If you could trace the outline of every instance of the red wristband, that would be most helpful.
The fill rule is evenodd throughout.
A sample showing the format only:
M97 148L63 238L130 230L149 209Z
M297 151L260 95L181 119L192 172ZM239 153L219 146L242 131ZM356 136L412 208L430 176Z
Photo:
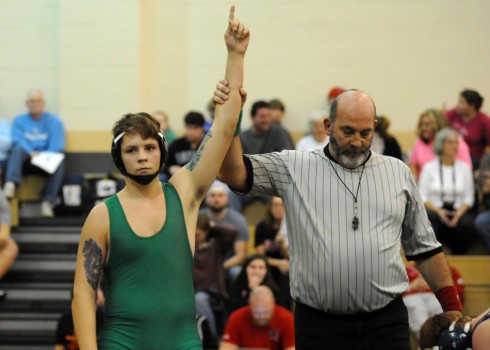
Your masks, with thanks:
M462 305L456 290L455 286L449 286L439 289L435 294L436 298L438 299L444 312L451 311L462 311Z

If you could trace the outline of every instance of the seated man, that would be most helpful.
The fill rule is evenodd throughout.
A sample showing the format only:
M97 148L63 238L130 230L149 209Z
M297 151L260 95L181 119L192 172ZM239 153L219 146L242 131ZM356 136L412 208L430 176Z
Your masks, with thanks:
M172 176L183 166L190 162L190 161L194 156L205 134L204 126L205 122L204 116L200 113L196 112L190 112L184 117L185 129L185 136L177 139L170 145L167 160L164 165L164 170L168 179Z
M226 288L225 271L223 264L225 260L225 255L233 245L237 232L232 226L225 224L212 227L208 218L205 214L199 214L197 221L195 244L196 244L194 257L193 274L197 314L205 317L208 321L209 333L207 338L203 337L204 346L215 349L223 330L226 314L226 303L228 296Z
M240 348L269 349L274 350L278 349L295 350L295 339L293 314L286 309L276 305L272 291L267 286L259 286L254 289L250 296L249 306L243 307L232 313L226 327L219 350L236 350Z
M309 120L309 134L301 138L296 145L296 150L301 151L312 151L320 148L324 148L328 144L329 138L327 131L325 127L324 120L329 117L327 111L318 110L311 112Z
M281 151L287 149L294 149L294 147L287 132L280 126L274 123L273 123L270 106L266 101L257 101L252 106L251 112L252 122L252 127L244 131L240 134L244 154L260 154Z
M283 121L285 117L286 108L284 104L281 100L277 99L272 99L269 103L270 110L273 123L282 127L287 134L290 140L291 145L295 145L294 144L291 134L283 124Z
M289 135L285 129L279 125L273 122L270 104L264 101L257 101L252 106L251 110L252 126L248 129L240 133L241 142L244 154L261 154L273 152L279 152L286 149L290 150L295 148ZM241 212L243 208L253 202L259 200L266 203L271 199L266 197L239 196L234 193L230 193L229 200L229 207Z
M0 280L8 271L12 265L18 253L18 245L14 242L10 236L10 228L11 216L10 207L8 203L5 198L4 194L0 191ZM0 289L0 302L6 298L6 292Z
M229 197L229 190L228 186L219 181L215 181L206 195L206 201L207 207L200 212L207 216L212 225L221 225L226 224L231 226L237 231L237 235L233 245L226 253L223 267L225 268L228 280L232 282L241 271L241 267L247 257L247 252L249 237L248 225L246 219L240 212L228 207Z
M18 116L13 120L12 129L12 141L13 143L11 153L8 159L7 166L4 191L7 198L11 198L15 196L15 189L21 182L24 163L28 161L43 151L56 152L63 152L65 145L64 127L60 119L56 116L44 111L45 101L42 91L38 90L31 90L28 94L26 104L28 108L28 113ZM42 204L41 208L43 217L51 217L54 215L52 209L62 184L64 173L64 160L52 175L49 175L46 185Z
M0 116L0 183L3 183L4 175L4 169L5 169L9 151L11 146L11 132L10 125L8 120Z

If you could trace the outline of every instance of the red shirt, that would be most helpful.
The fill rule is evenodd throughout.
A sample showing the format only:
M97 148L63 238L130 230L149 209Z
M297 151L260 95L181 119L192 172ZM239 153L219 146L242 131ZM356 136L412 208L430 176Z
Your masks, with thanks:
M490 117L481 112L478 112L475 118L467 122L462 120L461 116L457 112L455 108L446 112L446 116L453 128L459 132L467 143L470 149L470 153L472 157L479 161L482 157L485 146L490 145Z
M463 305L464 302L464 282L462 277L458 270L454 266L449 266L453 281L456 288L460 300ZM420 276L420 272L416 266L412 265L406 265L406 270L409 282L411 282ZM420 293L429 292L433 291L429 288L422 291L409 291L405 292L404 296L406 295Z
M252 314L250 306L246 306L239 309L232 313L228 321L222 340L244 348L253 348L277 350L284 349L290 347L295 346L294 321L293 314L285 308L276 305L273 316L268 326L264 327L259 327L253 324Z

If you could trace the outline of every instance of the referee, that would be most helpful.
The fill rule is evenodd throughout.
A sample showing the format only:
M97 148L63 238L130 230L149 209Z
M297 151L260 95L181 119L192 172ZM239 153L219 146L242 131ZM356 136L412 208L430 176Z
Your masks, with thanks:
M256 195L272 195L282 197L285 204L289 239L291 293L297 304L295 319L297 349L410 349L408 315L400 295L408 288L408 280L400 253L401 245L408 260L414 260L439 300L444 311L457 320L461 315L461 304L458 299L440 243L436 240L416 185L407 166L399 160L372 152L370 148L376 123L376 109L372 98L360 91L350 90L339 95L332 105L329 119L324 120L331 141L325 148L310 152L285 151L259 155L243 156L239 137L235 137L219 173L220 179L238 192ZM226 98L226 82L222 82L215 94L215 102L222 103Z

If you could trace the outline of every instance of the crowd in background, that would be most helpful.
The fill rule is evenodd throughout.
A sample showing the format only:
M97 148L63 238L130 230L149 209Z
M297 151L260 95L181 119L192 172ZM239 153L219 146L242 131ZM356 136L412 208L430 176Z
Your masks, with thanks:
M294 348L293 302L289 292L289 259L284 207L281 198L250 197L237 195L222 183L216 181L209 191L197 222L194 264L194 277L196 308L205 326L202 334L206 348L235 349L241 347ZM490 253L490 117L482 112L483 97L474 90L463 90L460 95L456 107L450 110L426 109L420 114L416 127L417 136L413 147L404 154L396 138L390 131L390 119L383 115L377 115L378 123L371 147L374 152L400 159L408 164L417 183L431 223L439 241L444 244L448 253L465 255L480 240ZM3 190L0 194L0 282L18 254L17 244L10 238L10 212L6 199L13 198L24 174L33 171L48 177L40 213L46 217L51 217L64 176L64 162L52 175L33 168L29 161L43 151L63 152L65 147L64 129L60 118L45 111L45 101L41 90L31 90L26 99L27 113L13 119L12 125L5 119L0 119L0 173ZM251 113L252 126L239 134L245 154L261 154L295 148L305 152L325 147L329 139L325 121L328 116L328 109L311 112L306 124L308 131L295 145L291 134L282 123L287 114L285 104L277 99L270 101L257 101L252 104ZM189 111L183 118L185 133L180 137L170 128L168 114L157 110L153 115L159 122L169 147L168 157L160 175L161 181L165 181L193 158L210 124L201 112ZM405 298L406 302L419 317L410 324L416 335L420 329L420 307L427 311L427 317L440 311L436 300L430 295L419 274L411 267L407 267L411 280L409 292ZM255 225L249 223L243 213L244 208L257 200L267 206L264 218ZM345 89L336 86L327 94L327 105ZM262 339L270 345L250 343L251 339ZM272 337L268 336L270 327L279 331ZM418 293L428 294L418 299L412 296ZM265 334L252 335L256 330L263 330Z

